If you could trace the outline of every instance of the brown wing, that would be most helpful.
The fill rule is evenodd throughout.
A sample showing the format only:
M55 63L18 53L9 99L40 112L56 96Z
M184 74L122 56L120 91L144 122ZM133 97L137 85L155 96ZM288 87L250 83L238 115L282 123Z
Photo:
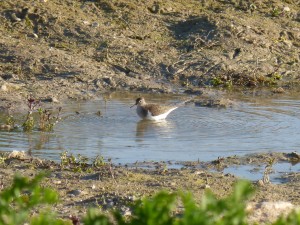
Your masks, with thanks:
M175 108L174 107L166 106L162 106L154 104L148 104L145 106L145 110L146 109L150 112L152 116L157 116L161 114L165 113L171 109L171 108Z

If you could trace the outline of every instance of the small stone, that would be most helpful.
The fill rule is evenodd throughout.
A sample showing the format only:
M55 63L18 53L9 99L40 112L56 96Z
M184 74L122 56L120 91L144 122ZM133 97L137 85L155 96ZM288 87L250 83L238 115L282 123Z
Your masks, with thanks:
M1 86L1 90L5 92L8 90L7 86L8 85L4 84Z
M24 159L26 155L24 151L12 151L8 156L7 158L13 158Z
M14 90L18 90L22 87L20 85L11 83L5 83L1 86L1 90L5 92L11 91Z
M263 185L264 187L264 183L263 180L259 180L257 183L257 185L262 187Z
M125 207L121 209L123 217L124 216L131 216L132 214L131 210L129 209L131 208Z
M50 102L55 103L59 103L59 100L55 97L47 97L41 100L44 102Z
M53 182L52 180L53 184L57 184L57 185L62 183L61 180L53 180Z
M281 87L279 87L272 90L273 93L280 93L278 94L283 93L286 91Z
M199 187L202 189L210 189L211 188L210 185L206 184L202 185Z
M135 196L128 196L128 199L132 201L136 201L137 199L137 197Z
M115 205L113 201L110 199L108 200L107 201L107 207L111 208Z
M1 124L0 127L1 130L11 130L12 128L12 126L7 124Z
M82 191L80 190L74 190L70 191L66 194L70 195L77 196L82 194Z
M287 6L286 5L283 9L283 11L289 12L290 10L291 9Z
M172 182L171 181L170 186L176 186L176 182Z
M98 22L94 22L90 25L95 28L99 27L99 23Z
M13 75L9 74L3 74L5 75L1 75L2 79L7 80L13 79L15 77Z
M195 171L194 174L196 175L200 175L206 173L203 171Z

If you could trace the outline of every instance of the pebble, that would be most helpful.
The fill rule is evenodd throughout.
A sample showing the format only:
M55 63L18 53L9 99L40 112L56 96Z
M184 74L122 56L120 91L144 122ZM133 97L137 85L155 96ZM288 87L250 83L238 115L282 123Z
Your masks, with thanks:
M5 92L8 90L7 86L8 85L4 84L1 86L1 90Z
M62 183L61 180L53 180L53 182L52 180L53 184L61 184Z
M107 202L107 207L111 208L115 205L113 201L114 200L108 199Z
M78 196L82 194L82 191L80 190L71 190L73 191L69 191L67 194L69 195Z
M131 216L132 214L131 210L130 209L130 208L123 206L125 207L121 207L121 211L123 216Z
M8 156L7 158L13 158L24 159L26 155L24 151L12 151Z
M202 185L199 187L202 189L207 189L211 188L210 185L206 184Z
M90 25L95 28L99 27L99 23L98 22L94 22Z
M275 93L284 93L285 91L282 87L278 87L278 88L273 89L272 92Z
M20 85L16 84L9 83L5 83L1 86L1 90L5 92L13 90L18 90L22 87Z
M264 183L263 180L259 180L257 183L257 185L262 187L263 185L264 187Z
M1 124L0 127L1 130L11 130L12 128L12 126L7 124Z
M135 196L128 196L128 199L132 201L136 201L137 199L137 197Z
M48 97L41 100L44 102L50 102L55 103L59 103L59 100L55 97Z
M176 182L171 182L170 185L172 186L176 186Z
M205 174L205 172L203 171L195 171L194 174L197 175Z

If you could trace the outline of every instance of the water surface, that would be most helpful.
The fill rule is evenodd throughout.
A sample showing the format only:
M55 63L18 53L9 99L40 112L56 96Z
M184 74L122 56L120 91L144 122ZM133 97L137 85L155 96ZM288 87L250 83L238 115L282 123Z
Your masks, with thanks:
M219 108L197 107L193 104L188 104L172 112L164 122L141 121L135 113L135 108L129 108L134 102L136 96L125 94L112 94L106 101L102 97L97 100L85 102L70 102L63 105L62 119L57 125L52 133L46 133L35 131L29 134L18 131L6 132L0 131L0 151L24 150L29 152L33 155L59 161L59 154L64 151L68 151L74 154L80 154L92 158L100 154L106 158L111 158L114 163L132 163L138 161L188 161L193 160L207 161L232 155L242 155L250 153L275 152L285 152L300 151L300 97L260 98L245 97L234 99L237 104L231 108ZM167 104L178 102L178 96L151 95L151 102ZM297 166L295 170L300 170Z

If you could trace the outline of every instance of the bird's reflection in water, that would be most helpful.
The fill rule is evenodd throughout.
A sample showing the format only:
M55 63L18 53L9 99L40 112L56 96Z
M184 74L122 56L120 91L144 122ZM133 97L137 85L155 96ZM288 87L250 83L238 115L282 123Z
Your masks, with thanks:
M143 139L139 139L144 137L146 138L149 137L157 137L155 136L164 137L170 137L171 132L172 134L172 129L174 129L174 123L164 120L157 121L147 120L142 120L138 122L136 128L136 137L139 138L137 141L143 141Z

